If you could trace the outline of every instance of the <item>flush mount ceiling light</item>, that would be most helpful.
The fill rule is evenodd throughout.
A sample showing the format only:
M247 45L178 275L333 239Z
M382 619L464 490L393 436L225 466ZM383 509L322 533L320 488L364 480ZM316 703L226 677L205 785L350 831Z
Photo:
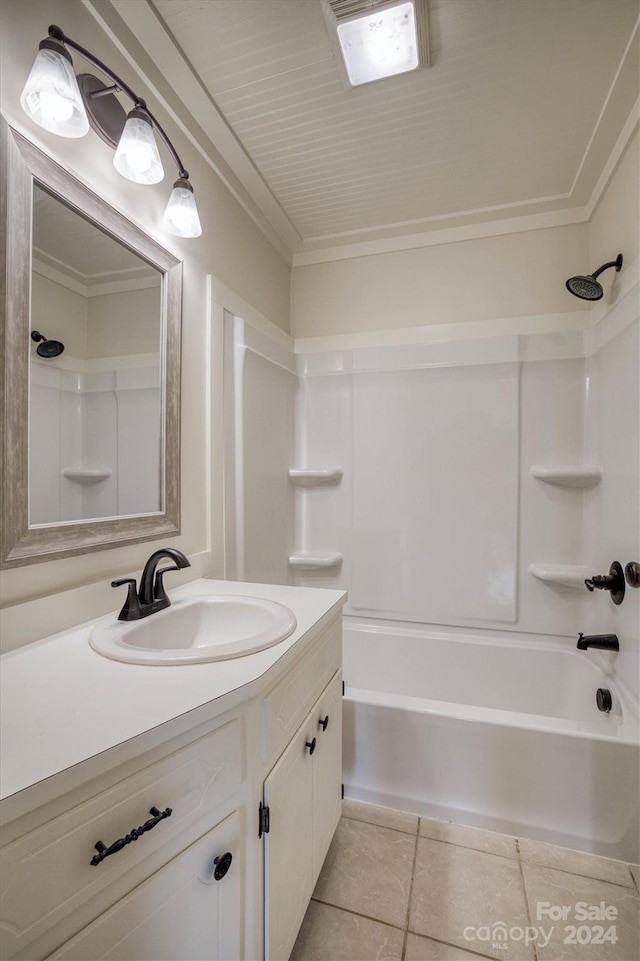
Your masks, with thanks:
M40 43L39 50L21 96L21 104L26 114L43 129L63 137L74 138L82 137L92 128L100 138L115 150L114 166L122 176L137 183L154 184L164 180L164 171L153 130L160 135L179 171L162 222L164 228L177 236L190 238L199 236L202 232L189 175L168 136L142 99L105 64L63 33L58 26L49 26L49 36ZM91 74L75 75L72 60L67 48L73 49L108 78L110 86ZM123 92L135 105L127 115L116 95Z
M325 0L324 9L331 39L339 63L344 66L349 86L356 86L414 70L429 63L427 0L329 0Z

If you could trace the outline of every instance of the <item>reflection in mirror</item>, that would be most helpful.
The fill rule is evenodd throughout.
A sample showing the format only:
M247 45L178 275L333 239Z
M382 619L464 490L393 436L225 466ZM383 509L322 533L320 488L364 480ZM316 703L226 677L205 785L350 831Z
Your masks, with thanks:
M161 394L162 272L34 181L33 206L29 420L29 526L146 514L162 511L162 399Z
M0 298L0 364L3 376L5 407L0 438L2 476L0 565L3 569L172 536L180 533L180 359L182 264L174 255L0 119L1 186L0 272L7 296Z

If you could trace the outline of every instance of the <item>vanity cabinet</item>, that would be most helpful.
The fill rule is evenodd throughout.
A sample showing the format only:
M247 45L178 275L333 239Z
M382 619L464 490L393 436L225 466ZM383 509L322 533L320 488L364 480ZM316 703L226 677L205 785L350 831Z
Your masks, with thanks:
M341 813L342 676L339 670L315 703L264 783L264 801L269 813L268 831L265 835L265 957L270 961L288 960Z
M85 961L89 959L109 959L116 961L226 961L243 957L242 936L243 851L240 816L235 812L115 905L49 957L58 961Z
M44 957L68 937L132 889L159 867L172 859L211 828L241 802L246 779L245 718L240 715L195 729L188 744L168 744L161 759L141 758L139 772L120 779L118 768L104 779L116 782L79 803L77 792L71 792L64 801L65 811L48 820L46 808L41 811L42 823L5 844L0 851L2 886L0 932L0 955L3 959ZM92 864L98 842L108 848L151 819L151 808L172 813L98 864ZM226 851L216 850L214 857Z
M27 799L10 795L2 804L2 844L0 848L0 958L4 961L119 959L123 961L233 961L288 958L341 812L341 593L308 591L319 613L277 658L271 651L214 666L179 668L170 678L200 686L202 699L132 739L121 740L29 788ZM137 668L136 703L158 701L154 680L166 675ZM90 651L84 637L76 655L88 670L101 668L101 657ZM271 806L271 830L259 837L257 823L260 802ZM64 657L53 638L50 657ZM105 660L109 672L130 670ZM123 706L103 702L104 715ZM292 591L291 606L301 588L274 589ZM12 729L20 731L20 718L14 719ZM219 683L225 669L230 679ZM100 687L96 676L90 689Z

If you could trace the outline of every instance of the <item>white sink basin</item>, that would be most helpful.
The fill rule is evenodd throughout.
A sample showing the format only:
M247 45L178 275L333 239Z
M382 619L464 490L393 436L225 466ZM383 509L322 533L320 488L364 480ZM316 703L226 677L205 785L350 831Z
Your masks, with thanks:
M202 595L175 600L169 608L134 622L104 621L93 628L88 641L94 650L107 657L136 664L159 665L172 665L213 661L234 658L258 652L280 642L290 635L296 628L296 618L290 610L281 604L261 598L226 595Z

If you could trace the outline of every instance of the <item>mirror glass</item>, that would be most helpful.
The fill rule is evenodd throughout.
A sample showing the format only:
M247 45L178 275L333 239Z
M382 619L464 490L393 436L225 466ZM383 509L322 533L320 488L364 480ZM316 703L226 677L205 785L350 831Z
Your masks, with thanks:
M29 385L29 526L66 524L85 520L151 514L163 511L162 363L163 325L163 273L34 180L33 207Z
M0 441L2 473L0 568L5 569L180 534L180 356L182 305L182 263L170 251L0 119L3 182L0 238L2 279L0 355L5 403Z

